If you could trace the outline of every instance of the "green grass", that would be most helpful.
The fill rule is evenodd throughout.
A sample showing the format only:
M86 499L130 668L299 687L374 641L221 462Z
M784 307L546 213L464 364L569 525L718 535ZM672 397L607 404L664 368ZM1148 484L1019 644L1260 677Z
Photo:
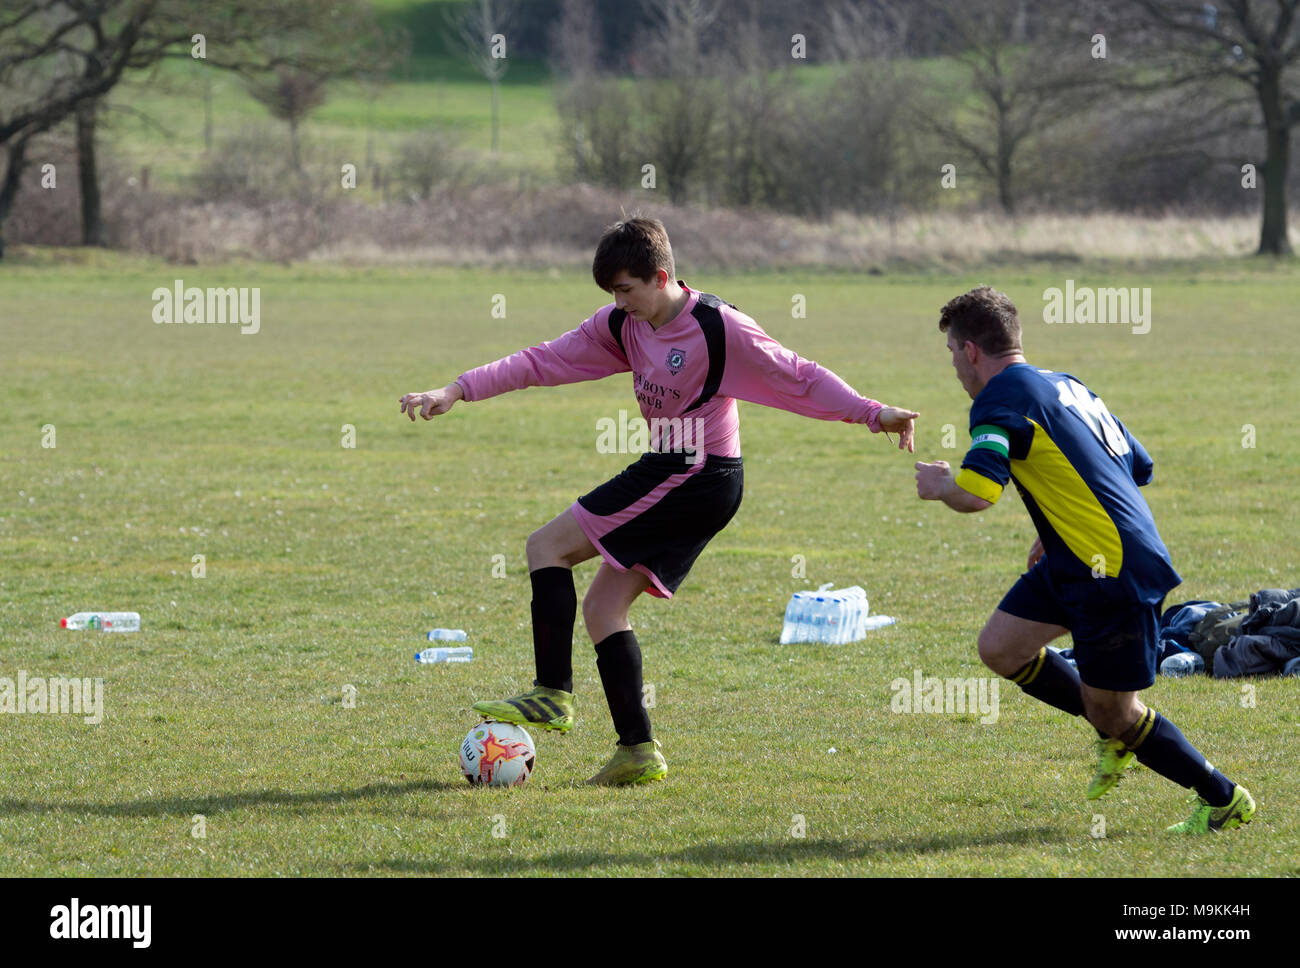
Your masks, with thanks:
M1146 696L1219 765L1252 788L1261 810L1249 829L1200 842L1169 842L1162 827L1185 816L1181 791L1144 769L1096 807L1081 796L1092 772L1088 729L1005 686L996 725L971 716L891 714L891 681L902 676L982 676L973 643L980 624L1021 569L1032 525L1013 496L985 514L961 516L916 500L910 458L860 429L742 405L747 494L737 518L709 547L673 603L645 600L633 609L670 776L650 789L600 791L579 785L612 753L614 738L582 628L574 652L580 723L569 736L540 735L537 774L516 791L470 790L452 762L475 699L512 694L532 679L524 542L528 534L632 458L595 453L596 419L635 407L627 379L515 394L412 425L397 413L400 393L440 385L468 367L561 332L602 302L583 274L264 267L181 268L110 255L44 252L5 263L0 488L0 675L103 677L107 718L96 727L69 716L7 715L0 751L0 875L488 874L1273 875L1300 873L1300 785L1293 766L1300 680L1255 680L1256 707L1242 708L1242 682L1162 679ZM1148 446L1158 465L1148 497L1185 582L1170 599L1224 598L1300 581L1291 519L1300 450L1290 345L1297 276L1234 264L1133 272L1073 266L1080 285L1151 285L1156 315L1147 337L1116 327L1027 325L1030 360L1080 375ZM981 277L807 275L688 278L740 305L787 345L832 367L863 392L922 410L918 457L960 459L941 446L944 424L964 428L967 408L935 324L938 306L976 281L997 282L1035 319L1042 292L1067 274L1014 268ZM864 584L875 608L901 621L855 645L782 647L775 641L789 593L825 581ZM152 323L150 292L179 276L190 286L262 286L261 333ZM433 625L467 628L477 658L469 666L419 667L410 660ZM140 610L145 631L122 637L60 631L58 617L90 607ZM808 320L789 318L793 293L807 295ZM507 295L508 319L490 317L493 293ZM807 557L807 581L791 579L792 555ZM1107 838L1091 838L1094 812L1105 814ZM43 425L55 424L57 448L41 448ZM341 447L343 424L356 426L356 449ZM191 578L193 555L206 555L206 578ZM1241 448L1244 423L1256 426L1256 448ZM508 578L491 577L495 554L506 556ZM580 594L596 565L576 570ZM799 814L807 836L789 836Z

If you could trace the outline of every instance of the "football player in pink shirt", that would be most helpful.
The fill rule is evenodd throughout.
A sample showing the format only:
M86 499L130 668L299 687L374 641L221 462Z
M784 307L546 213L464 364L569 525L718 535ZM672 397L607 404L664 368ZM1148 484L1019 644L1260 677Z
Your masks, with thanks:
M658 220L634 216L609 228L599 241L593 265L594 280L615 298L575 329L558 338L468 371L443 388L401 396L401 412L428 420L447 411L459 400L475 402L528 386L557 386L631 371L635 393L648 427L652 450L529 536L527 544L536 673L534 688L517 697L472 705L485 718L567 732L574 723L571 653L577 603L572 567L599 555L603 561L584 598L583 615L618 738L616 754L589 782L615 785L659 780L668 772L642 702L642 655L628 613L642 592L670 599L707 543L731 520L741 503L743 474L736 400L745 400L819 419L866 425L873 432L898 432L899 448L912 452L915 412L863 397L831 371L783 347L745 314L711 294L696 292L677 279L668 235Z

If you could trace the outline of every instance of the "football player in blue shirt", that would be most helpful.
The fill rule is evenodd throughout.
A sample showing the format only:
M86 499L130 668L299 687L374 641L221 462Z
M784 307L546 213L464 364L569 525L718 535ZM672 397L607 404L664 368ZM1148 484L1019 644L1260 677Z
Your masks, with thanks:
M916 463L918 495L924 500L940 500L961 513L990 508L1013 480L1038 532L1026 570L984 625L977 644L982 662L1031 696L1071 714L1085 716L1098 732L1099 765L1086 797L1097 800L1117 784L1134 759L1197 795L1192 817L1167 829L1181 833L1205 833L1249 823L1256 809L1250 793L1215 769L1173 723L1142 703L1137 694L1155 683L1160 609L1166 593L1180 583L1139 487L1152 481L1153 462L1142 446L1087 387L1071 375L1039 369L1026 362L1021 345L1021 327L1015 307L1006 295L984 285L952 300L942 309L940 321L960 383L974 401L970 413L972 444L955 477L946 461ZM1072 636L1077 670L1045 645L1068 632Z

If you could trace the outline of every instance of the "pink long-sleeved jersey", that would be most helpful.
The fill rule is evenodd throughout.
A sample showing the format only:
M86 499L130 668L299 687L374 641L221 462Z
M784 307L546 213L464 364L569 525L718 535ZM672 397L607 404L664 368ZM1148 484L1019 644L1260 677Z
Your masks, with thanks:
M609 304L561 337L471 370L458 377L466 401L478 401L528 386L554 386L603 378L631 370L634 389L655 450L735 457L741 456L737 399L769 406L814 418L867 424L873 432L879 432L880 402L861 396L833 372L792 352L767 334L753 319L711 294L698 293L681 284L690 296L681 313L657 330Z

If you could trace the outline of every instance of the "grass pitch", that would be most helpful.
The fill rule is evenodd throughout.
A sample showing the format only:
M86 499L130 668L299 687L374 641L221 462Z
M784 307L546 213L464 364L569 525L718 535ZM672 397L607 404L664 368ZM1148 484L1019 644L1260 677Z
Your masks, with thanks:
M980 624L1022 568L1032 527L1014 495L984 514L961 516L915 498L911 459L862 429L741 405L747 495L737 518L710 546L672 604L644 599L633 613L656 703L651 716L671 767L667 782L636 790L588 789L579 784L608 758L615 742L585 632L574 637L579 724L567 737L538 733L538 771L522 789L471 790L452 762L475 699L513 694L532 679L525 536L636 456L596 453L596 420L636 410L628 377L465 404L428 424L399 416L397 398L573 326L604 300L584 274L261 266L177 267L107 255L39 254L5 264L0 441L0 676L103 678L104 722L37 714L0 716L0 875L708 874L713 875L1275 875L1300 873L1295 747L1300 680L1161 680L1146 696L1222 769L1251 788L1261 809L1249 828L1202 841L1171 841L1161 830L1186 815L1181 790L1143 769L1098 805L1082 798L1092 770L1089 729L1003 685L996 724L970 714L892 713L891 682L914 676L984 676L973 646ZM686 276L751 313L775 336L877 398L919 408L918 458L960 460L968 410L935 322L945 299L983 280L1007 290L1022 308L1029 360L1082 377L1148 447L1158 468L1146 495L1185 582L1169 600L1233 598L1258 588L1300 585L1293 525L1300 451L1291 340L1299 285L1293 268L1218 264L1135 272L1104 266L1013 268L958 276ZM874 607L900 623L847 647L777 645L781 614L790 592L826 581L866 586ZM1137 337L1122 326L1043 325L1042 291L1073 277L1078 285L1152 287L1152 331ZM178 277L189 286L261 286L261 331L152 323L151 292ZM470 665L421 667L411 661L432 626L467 628L476 658ZM92 607L140 610L145 631L119 636L60 631L58 617ZM794 295L806 296L807 319L791 318ZM506 319L492 317L494 294L506 296ZM576 570L580 595L597 566Z

